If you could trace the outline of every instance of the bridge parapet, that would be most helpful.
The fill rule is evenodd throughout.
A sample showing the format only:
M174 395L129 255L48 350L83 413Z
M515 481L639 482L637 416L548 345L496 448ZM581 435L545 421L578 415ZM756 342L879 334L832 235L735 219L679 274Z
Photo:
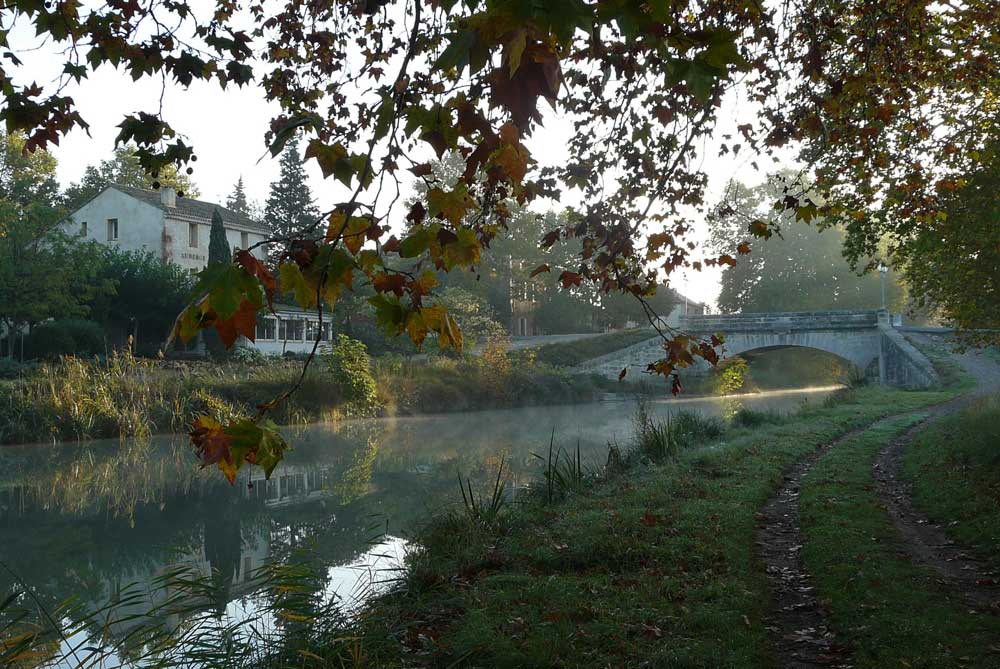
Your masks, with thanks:
M702 315L682 317L680 326L681 330L693 333L776 332L829 330L852 330L878 328L881 311L845 311L765 313L710 315Z

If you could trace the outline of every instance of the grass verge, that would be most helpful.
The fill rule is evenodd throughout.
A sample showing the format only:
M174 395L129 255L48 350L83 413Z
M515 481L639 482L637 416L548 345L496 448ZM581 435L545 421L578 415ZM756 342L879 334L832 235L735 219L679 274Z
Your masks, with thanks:
M763 423L755 429L733 428L712 444L688 449L656 465L634 457L632 466L607 473L601 481L550 504L541 495L526 495L493 524L474 523L455 513L438 518L416 539L424 547L409 558L409 572L398 590L373 602L360 622L367 660L377 666L468 664L472 666L771 666L763 620L768 606L767 583L753 550L756 511L780 485L783 471L821 444L886 415L911 410L945 399L948 393L914 393L881 388L862 388L840 394L840 401L808 409L782 423Z
M650 327L626 330L569 342L565 342L545 345L533 350L538 361L551 365L567 367L574 366L581 363L653 338L657 335Z
M831 624L851 651L853 667L987 667L1000 665L1000 654L993 648L1000 637L1000 619L973 613L941 583L932 569L913 564L897 545L900 538L875 491L872 464L882 447L919 418L911 414L881 424L843 442L820 460L804 481L800 503L801 526L804 536L803 559L816 584L820 599L828 609Z
M933 520L942 524L949 535L961 544L972 549L994 569L1000 568L1000 421L1000 396L980 398L971 406L940 421L919 435L903 452L902 476L911 483L914 503Z

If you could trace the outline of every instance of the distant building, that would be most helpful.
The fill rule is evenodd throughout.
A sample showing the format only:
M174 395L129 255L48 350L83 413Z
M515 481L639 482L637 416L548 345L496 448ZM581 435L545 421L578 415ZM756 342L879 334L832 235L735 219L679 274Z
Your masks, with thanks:
M270 232L265 224L214 203L178 196L174 188L164 187L157 191L112 184L71 214L65 224L68 233L84 241L89 240L126 251L147 251L194 274L206 267L213 211L218 210L222 218L229 244L232 249L247 249L266 240ZM317 335L324 341L330 341L333 333L328 320L320 327L318 313L283 304L275 306L276 315L265 312L259 316L255 344L241 339L241 345L251 345L267 353L276 354L310 352ZM266 259L266 247L258 246L251 251L257 258Z
M269 233L266 225L222 206L207 202L178 196L174 188L165 186L158 191L115 185L111 185L70 215L67 225L69 233L83 240L90 240L127 251L148 251L193 273L200 271L208 263L208 251L213 210L218 209L222 217L230 247L234 249L246 249L265 240ZM263 260L267 254L263 246L252 252Z

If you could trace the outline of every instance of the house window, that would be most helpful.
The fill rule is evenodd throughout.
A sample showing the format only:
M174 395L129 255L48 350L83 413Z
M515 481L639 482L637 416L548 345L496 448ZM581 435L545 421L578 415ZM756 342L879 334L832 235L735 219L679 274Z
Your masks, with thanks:
M245 250L249 248L249 237L247 232L241 232L240 235L241 235L240 248Z
M258 320L256 328L256 340L274 340L276 337L276 322L274 318L263 318Z
M86 237L88 233L88 225L86 221L85 221L81 223L80 230L80 236L82 237Z
M319 332L319 323L314 321L308 320L310 321L306 321L306 341L315 341Z
M197 248L199 246L198 239L198 224L194 223L189 223L189 247L193 248Z
M323 331L322 340L325 341L332 341L332 328L330 322L324 322L322 325L322 333Z
M304 332L304 321L299 319L279 320L279 340L288 341L302 341Z
M107 219L107 237L108 241L117 241L119 237L118 223L118 219L114 218Z

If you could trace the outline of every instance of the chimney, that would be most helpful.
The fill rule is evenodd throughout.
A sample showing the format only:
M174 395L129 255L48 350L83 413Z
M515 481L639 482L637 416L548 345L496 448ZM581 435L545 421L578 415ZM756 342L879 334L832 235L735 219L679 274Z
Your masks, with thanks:
M176 190L170 186L162 186L160 189L160 198L163 205L170 208L176 208Z

